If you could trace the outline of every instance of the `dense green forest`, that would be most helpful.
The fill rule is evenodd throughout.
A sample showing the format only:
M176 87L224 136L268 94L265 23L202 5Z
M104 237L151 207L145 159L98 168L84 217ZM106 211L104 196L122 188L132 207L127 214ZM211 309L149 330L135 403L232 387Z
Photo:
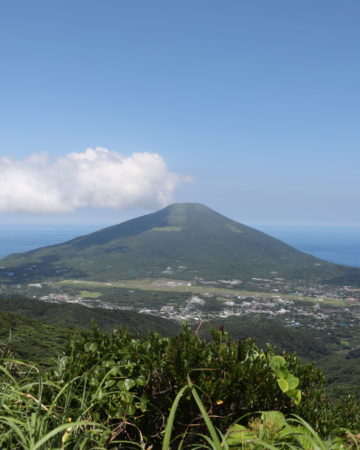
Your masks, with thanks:
M0 311L4 311L20 315L25 318L30 317L55 326L78 329L81 328L88 328L93 320L104 330L110 331L119 326L123 326L135 333L138 332L144 333L150 331L155 331L165 335L176 333L180 328L175 322L151 315L146 315L140 314L134 311L124 310L109 310L101 308L89 308L78 304L66 303L49 303L41 301L37 299L31 299L20 297L13 297L9 298L0 298Z

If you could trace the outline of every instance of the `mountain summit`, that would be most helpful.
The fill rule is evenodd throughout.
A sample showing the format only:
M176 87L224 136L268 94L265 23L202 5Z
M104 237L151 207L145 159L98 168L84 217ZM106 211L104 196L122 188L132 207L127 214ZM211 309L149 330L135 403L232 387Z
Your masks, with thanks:
M1 261L0 265L4 267L3 273L13 273L14 279L34 280L49 277L67 277L109 281L127 278L157 277L166 276L179 279L192 279L199 276L205 279L234 278L241 280L248 280L252 277L281 277L290 279L313 280L324 280L341 279L352 269L326 262L296 250L288 245L264 233L230 219L201 204L193 203L181 203L171 205L154 213L142 216L74 239L62 244L37 249L27 253L11 255Z

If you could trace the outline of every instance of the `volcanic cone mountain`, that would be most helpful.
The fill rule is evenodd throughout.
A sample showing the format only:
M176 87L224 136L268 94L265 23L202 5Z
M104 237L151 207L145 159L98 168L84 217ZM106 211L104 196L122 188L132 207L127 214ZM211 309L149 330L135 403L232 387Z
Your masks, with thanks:
M41 248L25 253L11 255L0 261L2 268L0 275L4 279L34 281L49 278L75 278L108 281L129 278L158 277L167 277L177 279L192 279L196 277L212 280L221 278L247 280L253 277L279 277L312 281L331 281L339 284L360 279L359 270L326 262L296 250L288 245L268 235L230 219L201 204L184 203L171 205L159 211L79 237L62 244Z

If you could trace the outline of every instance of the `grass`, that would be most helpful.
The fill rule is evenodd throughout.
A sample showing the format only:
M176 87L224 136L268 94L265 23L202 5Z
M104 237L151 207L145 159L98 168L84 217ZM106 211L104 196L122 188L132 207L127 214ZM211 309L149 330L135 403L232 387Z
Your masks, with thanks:
M158 227L152 228L152 231L180 231L184 228L177 226L167 226L165 227Z
M250 420L248 428L236 422L223 434L215 427L206 409L199 396L195 386L188 375L188 384L180 390L174 401L169 414L162 444L162 450L175 449L175 442L178 441L177 450L183 449L183 442L186 434L172 438L172 432L176 414L181 398L185 395L186 391L190 392L199 409L200 415L206 425L208 435L198 433L197 438L204 443L190 445L190 448L203 448L211 450L238 450L242 449L255 450L265 449L274 450L280 449L305 450L330 450L351 449L356 450L360 449L357 437L345 430L338 430L342 436L332 435L324 439L316 432L312 426L299 416L293 414L288 420L279 411L267 411L258 413L259 417Z
M106 423L93 420L92 408L96 405L99 388L93 396L86 390L76 399L72 386L76 378L64 385L43 379L36 367L6 358L0 368L2 380L2 388L0 412L0 448L35 450L54 449L94 449L121 448L135 448L146 449L146 438L138 428L138 440L116 440L122 423L115 428ZM225 433L221 433L215 426L193 383L188 375L186 384L178 393L174 400L167 417L161 445L161 450L182 449L184 440L190 437L190 443L185 448L202 448L211 450L250 449L248 450L273 449L326 450L359 449L356 437L350 433L339 432L343 437L336 435L323 439L312 426L300 417L294 415L287 419L278 411L269 411L256 414L247 427L235 423L229 427ZM172 435L176 415L180 407L181 400L188 392L199 409L199 415L206 427L207 433L195 433L190 431L178 436ZM79 404L77 417L70 416L73 412L69 406L70 397ZM16 365L23 376L18 380L10 373ZM43 391L49 387L52 392L51 401L43 397ZM130 425L124 418L124 425Z
M169 398L169 367L165 364L165 391L158 383L163 361L170 349L162 338L151 335L146 342L132 338L126 333L109 336L101 334L95 327L92 335L74 342L67 357L61 358L54 369L39 370L36 366L6 357L5 352L0 352L0 448L15 450L125 449L138 448L145 450L155 449L170 450L190 448L203 448L215 450L303 449L308 450L322 450L359 449L357 437L337 426L337 431L327 438L328 431L321 436L316 430L318 416L308 422L293 414L287 417L281 412L281 407L277 400L280 391L272 375L289 378L284 357L273 356L268 366L268 355L239 343L231 344L221 332L214 332L214 345L208 346L212 356L203 354L205 363L198 367L186 359L184 369L185 376L182 382L175 381L173 393ZM227 360L231 357L233 362L241 359L238 365L242 367L246 364L251 384L241 384L238 388L243 395L253 388L259 389L264 372L256 372L255 367L265 367L270 370L268 380L263 387L262 396L272 392L270 385L272 381L277 388L272 395L274 402L265 409L277 408L256 413L251 408L249 400L240 409L242 416L232 423L235 418L233 414L228 415L229 410L214 410L215 404L226 404L226 399L209 385L209 373L219 369L212 364L219 360ZM197 356L203 347L189 329L172 342L183 348L185 343L194 342L184 353L188 359L193 349ZM231 373L223 369L213 379L219 388L218 382L225 383ZM231 402L236 396L233 378L222 393L229 392ZM170 400L153 409L152 404L160 393ZM156 431L146 427L154 421L156 409L161 412ZM168 361L178 358L177 364L182 359L176 347ZM184 411L194 408L192 416L184 416ZM203 385L198 374L205 374ZM292 398L292 391L288 389L287 397ZM246 350L247 354L239 353L239 349ZM147 384L148 397L143 390ZM154 360L160 349L162 353ZM139 354L144 358L138 361Z
M102 293L98 292L86 291L84 290L79 292L79 296L83 298L91 298L95 299L98 298L103 295Z
M64 409L61 398L70 398L72 390L71 382L62 386L58 383L43 379L38 369L34 366L15 360L4 358L0 367L1 383L0 430L0 447L15 450L19 449L34 450L76 448L87 448L86 444L94 441L98 435L106 435L106 427L99 423L88 420L81 415L73 421L68 415L66 404ZM51 389L53 394L51 404L43 397L43 391L47 388ZM15 368L17 376L12 376ZM71 446L67 446L67 441Z

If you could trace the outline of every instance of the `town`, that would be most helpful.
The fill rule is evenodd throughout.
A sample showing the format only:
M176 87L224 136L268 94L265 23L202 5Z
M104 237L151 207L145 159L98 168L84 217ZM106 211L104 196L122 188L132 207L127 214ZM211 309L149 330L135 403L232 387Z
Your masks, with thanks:
M273 274L273 278L254 277L249 281L243 282L238 279L207 280L196 277L191 281L177 280L166 278L135 280L120 280L116 282L105 282L78 280L46 281L47 282L10 285L0 285L0 294L5 296L14 295L39 299L46 302L75 303L92 308L134 310L141 314L149 314L180 322L195 322L246 316L256 314L271 319L276 319L285 326L311 328L319 330L331 330L335 327L353 328L358 324L360 317L360 290L347 286L335 287L315 283L311 285L301 281L285 280ZM171 273L171 268L166 268L167 272Z

